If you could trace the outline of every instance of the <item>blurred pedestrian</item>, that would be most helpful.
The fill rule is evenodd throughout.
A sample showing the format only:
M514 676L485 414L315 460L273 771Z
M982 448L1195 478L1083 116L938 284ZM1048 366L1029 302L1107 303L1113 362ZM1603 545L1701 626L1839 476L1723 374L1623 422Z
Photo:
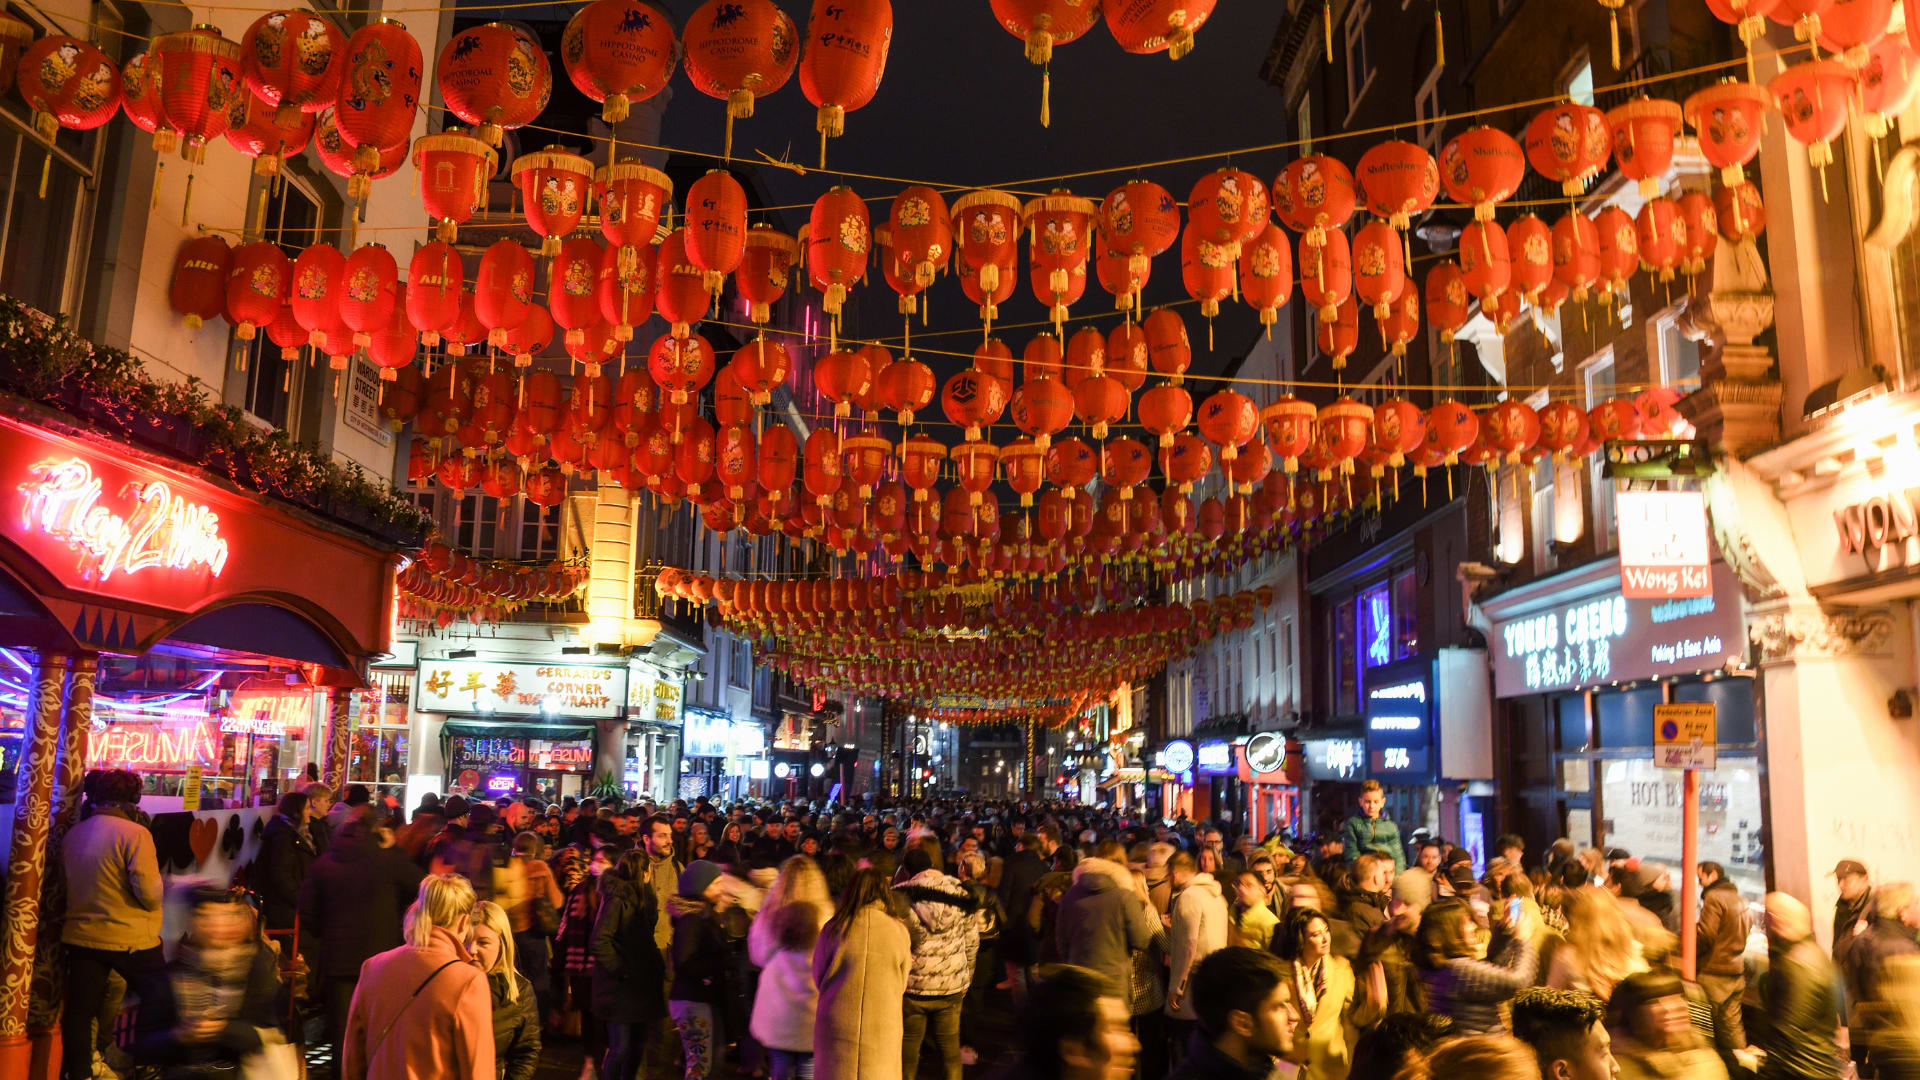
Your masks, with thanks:
M1839 894L1833 916L1832 957L1836 963L1844 965L1847 951L1855 938L1866 931L1873 917L1871 881L1867 867L1857 860L1843 859L1838 862L1833 872Z
M1193 858L1183 852L1169 859L1169 873L1175 889L1168 926L1169 977L1167 1003L1169 1039L1176 1055L1192 1041L1193 1027L1199 1019L1192 993L1194 976L1203 959L1227 945L1231 919L1219 885L1210 876L1199 872Z
M734 900L720 867L706 860L695 860L682 873L669 909L673 922L671 977L667 1003L683 1048L686 1080L707 1080L725 1046L724 1009L728 993L731 958L721 919Z
M1742 1000L1746 987L1744 955L1750 928L1746 902L1719 863L1702 861L1697 868L1701 889L1701 908L1695 932L1697 936L1697 980L1713 1012L1715 1044L1724 1056L1748 1045L1742 1015Z
M1437 903L1427 909L1421 922L1418 961L1422 969L1428 1007L1453 1019L1463 1034L1495 1034L1507 1031L1502 1005L1534 981L1536 961L1528 915L1520 903L1503 904L1502 917L1508 930L1503 947L1487 959L1478 958L1477 935L1471 909L1456 899Z
M1667 972L1642 972L1627 977L1616 987L1608 1006L1608 1027L1613 1036L1612 1052L1619 1067L1619 1080L1727 1080L1727 1071L1717 1050L1691 1025L1687 998L1679 978Z
M993 1080L1129 1080L1133 1076L1140 1044L1127 1027L1125 1002L1113 995L1107 980L1087 969L1063 965L1048 969L1045 979L1037 983L1016 1020L1016 1057L993 1076Z
M479 902L474 910L469 947L478 965L487 975L491 1005L497 1080L531 1080L541 1056L540 1021L532 984L517 968L515 938L507 912L495 902Z
M811 900L797 899L785 902L770 912L764 909L754 924L755 941L771 944L771 952L756 951L755 962L763 969L754 1001L750 1023L751 1034L769 1051L772 1080L812 1080L814 1033L819 991L812 971L812 954L826 912ZM789 865L805 857L798 856L788 859Z
M1593 994L1576 990L1531 988L1520 991L1513 1000L1511 1013L1514 1036L1532 1048L1538 1061L1541 1080L1613 1080L1618 1070L1611 1051L1611 1037L1605 1025L1605 1003Z
M1533 1080L1541 1074L1535 1055L1524 1043L1507 1036L1481 1036L1462 1038L1440 1044L1406 1080L1451 1080L1470 1077L1474 1080Z
M1765 1055L1758 1070L1759 1080L1836 1080L1840 1075L1840 1057L1835 1036L1840 1023L1841 982L1829 956L1814 940L1812 915L1805 905L1785 893L1775 892L1766 896L1766 931L1769 942L1769 964L1760 986L1760 997L1767 1021L1758 1045Z
M298 1058L276 1027L275 1006L280 990L276 956L259 933L255 913L241 895L204 886L187 893L188 926L166 968L163 993L140 1000L133 1054L138 1062L196 1075L238 1069L243 1076L296 1080Z
M582 888L598 888L590 938L591 990L582 1030L588 1032L589 1060L596 1047L600 1052L600 1080L633 1080L651 1033L661 1026L667 1014L665 994L665 963L654 938L657 899L645 880L650 856L638 847L625 853L617 866L586 879ZM589 1023L603 1025L603 1040L592 1038ZM567 918L570 926L576 917L570 902ZM603 864L602 853L596 853L593 865Z
M326 1013L330 1043L340 1052L358 977L367 959L403 945L401 926L406 910L416 899L424 873L397 848L382 846L372 810L365 808L344 819L328 850L309 869L300 896L299 909L303 937L313 945L320 1002Z

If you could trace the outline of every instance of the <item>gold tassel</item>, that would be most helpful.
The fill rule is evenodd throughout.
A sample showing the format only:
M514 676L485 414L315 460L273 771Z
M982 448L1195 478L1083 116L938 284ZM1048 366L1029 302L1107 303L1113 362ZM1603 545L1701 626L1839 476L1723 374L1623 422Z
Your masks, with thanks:
M262 235L264 231L264 223L268 204L269 186L263 184L257 200L255 218L252 232L256 237Z
M1043 127L1050 127L1050 68L1043 69L1042 96L1040 115L1040 121Z
M184 195L180 225L184 229L188 224L188 217L194 181L194 172L190 170Z
M50 168L52 152L50 147L43 159L43 164L38 187L38 197L43 200L46 198L50 175Z
M1334 62L1332 21L1333 15L1331 0L1324 0L1323 7L1323 32L1325 47L1326 59L1329 64Z
M1611 57L1614 70L1619 70L1621 66L1621 54L1617 6L1610 11L1610 31Z
M1434 15L1435 44L1436 52L1436 67L1445 67L1444 38L1440 0L1435 0Z
M149 211L151 212L157 208L158 199L160 191L161 181L164 173L165 161L157 162L150 198Z

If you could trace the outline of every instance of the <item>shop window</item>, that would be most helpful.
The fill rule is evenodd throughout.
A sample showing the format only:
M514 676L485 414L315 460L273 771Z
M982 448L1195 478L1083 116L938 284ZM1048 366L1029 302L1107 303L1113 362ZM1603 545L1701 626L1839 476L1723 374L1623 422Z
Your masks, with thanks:
M299 436L303 409L321 367L304 354L287 361L282 358L280 349L263 330L250 342L244 343L247 354L241 405L246 411L266 423ZM292 259L315 242L321 218L319 198L301 179L286 176L281 183L270 185L262 238L277 245ZM303 346L303 354L312 350Z
M480 493L470 493L455 502L453 508L454 518L452 531L455 549L477 558L497 558L496 545L500 511L500 501Z
M1700 347L1698 341L1690 340L1681 330L1679 324L1680 306L1656 316L1651 325L1657 338L1660 381L1666 386L1681 386L1683 390L1690 391L1698 381L1700 366Z
M1724 677L1710 680L1690 681L1676 681L1673 685L1673 701L1678 702L1710 702L1716 705L1718 742L1722 745L1747 745L1757 742L1752 680L1745 677Z
M545 507L521 500L518 557L523 560L547 561L558 557L563 503Z
M1563 752L1575 752L1589 749L1587 730L1586 702L1584 694L1572 694L1559 697L1554 702L1554 711L1556 734L1556 749Z
M1293 620L1290 616L1282 619L1281 624L1279 647L1280 651L1280 669L1282 673L1282 692L1289 695L1293 692L1294 682L1294 659Z
M1653 707L1662 702L1662 688L1657 684L1627 690L1611 691L1596 694L1597 733L1600 749L1616 749L1651 747L1653 731Z
M1375 71L1371 61L1367 24L1370 18L1371 8L1370 0L1355 0L1345 16L1344 29L1346 82L1348 111L1350 116L1372 82Z
M1530 510L1531 542L1535 574L1544 576L1555 569L1558 561L1552 547L1554 518L1556 465L1553 457L1548 454L1532 465L1532 490Z
M1394 657L1392 594L1387 584L1383 583L1361 593L1359 597L1358 623L1359 663L1363 670L1390 663Z
M1358 714L1358 673L1355 625L1356 600L1349 598L1335 607L1331 637L1334 649L1333 675L1334 679L1334 706L1337 713L1344 715Z
M732 637L731 644L729 666L729 682L732 687L745 689L749 687L752 670L752 652L750 639L742 637Z
M1414 569L1410 568L1395 576L1393 580L1393 655L1395 660L1406 659L1418 652L1419 646L1417 611L1417 583Z
M1578 58L1563 83L1563 92L1575 103L1590 106L1594 105L1594 79L1591 59L1583 52Z
M1296 137L1298 141L1298 153L1302 156L1312 155L1313 151L1313 139L1314 131L1311 92L1303 95L1296 111Z

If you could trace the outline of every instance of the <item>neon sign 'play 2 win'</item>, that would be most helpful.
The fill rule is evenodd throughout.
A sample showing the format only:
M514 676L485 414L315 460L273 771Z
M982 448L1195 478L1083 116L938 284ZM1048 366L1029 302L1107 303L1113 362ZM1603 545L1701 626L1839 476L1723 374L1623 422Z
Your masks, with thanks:
M105 582L117 572L131 575L152 568L189 569L201 565L217 578L228 560L228 542L220 535L218 515L207 505L186 502L164 481L126 483L120 494L133 502L125 517L100 504L104 485L87 462L79 458L48 458L29 467L29 481L18 486L27 497L24 516L26 525L57 538L81 553L81 573L90 580Z

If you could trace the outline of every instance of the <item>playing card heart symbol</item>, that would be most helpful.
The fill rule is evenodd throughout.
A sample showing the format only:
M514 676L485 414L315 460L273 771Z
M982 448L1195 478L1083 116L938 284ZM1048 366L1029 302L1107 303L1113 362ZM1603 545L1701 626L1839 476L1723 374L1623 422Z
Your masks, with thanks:
M203 864L218 842L219 828L215 820L211 818L201 818L194 821L189 830L189 845L194 854L196 867Z

